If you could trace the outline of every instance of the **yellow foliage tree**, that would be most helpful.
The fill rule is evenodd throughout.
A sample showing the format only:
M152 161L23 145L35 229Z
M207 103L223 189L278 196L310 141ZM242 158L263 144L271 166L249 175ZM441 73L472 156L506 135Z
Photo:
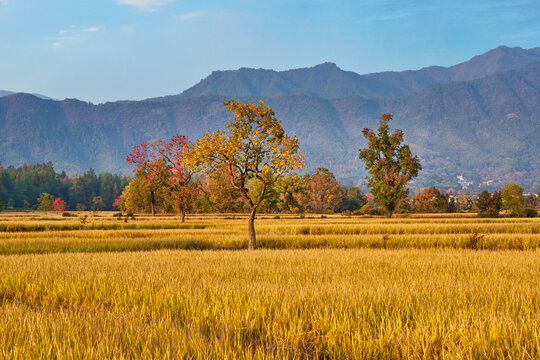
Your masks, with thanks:
M183 165L194 172L203 171L207 173L218 171L223 166L228 169L232 186L238 189L250 208L250 215L248 223L249 241L249 249L256 249L256 235L254 225L255 216L258 208L269 186L282 176L294 169L300 169L304 167L304 156L299 151L298 139L285 134L280 121L275 116L274 111L261 100L259 104L247 103L232 100L225 103L226 111L233 113L233 118L228 120L225 131L219 130L213 133L207 133L204 137L189 145L184 155ZM261 184L254 192L252 187L248 186L251 180L257 181Z

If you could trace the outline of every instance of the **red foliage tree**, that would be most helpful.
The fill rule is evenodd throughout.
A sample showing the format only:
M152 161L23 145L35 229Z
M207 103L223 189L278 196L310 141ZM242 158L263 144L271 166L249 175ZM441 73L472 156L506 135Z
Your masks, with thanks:
M126 161L131 164L135 164L134 173L145 181L149 186L151 195L150 199L152 216L155 216L156 198L156 194L159 188L163 186L165 173L164 161L158 159L151 143L144 142L135 146L134 145L132 152L127 156Z
M155 216L155 203L157 190L165 188L171 194L176 208L181 214L182 218L182 222L185 222L185 214L191 204L192 198L196 188L192 181L192 173L183 166L182 167L183 153L185 148L189 143L188 137L177 135L172 138L170 142L160 139L152 143L144 142L134 147L132 152L126 159L127 162L136 166L134 170L150 187L152 216Z
M54 201L53 206L53 210L58 213L64 213L65 209L65 205L61 198L58 198Z

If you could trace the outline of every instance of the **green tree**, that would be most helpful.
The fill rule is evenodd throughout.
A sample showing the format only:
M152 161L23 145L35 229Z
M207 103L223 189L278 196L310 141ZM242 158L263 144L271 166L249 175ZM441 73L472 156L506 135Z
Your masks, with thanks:
M361 194L361 192L360 188L353 186L351 186L347 191L347 209L351 211L360 210L363 206L367 204L367 200L363 194Z
M38 199L38 204L37 209L41 211L48 212L52 210L53 208L53 203L54 201L53 196L47 193L42 193Z
M416 177L421 169L421 165L417 156L413 156L411 151L409 145L402 145L403 139L403 132L397 128L391 135L389 132L388 122L393 119L391 114L386 113L382 115L377 134L373 129L363 128L363 135L368 141L367 147L360 150L359 158L364 162L369 174L367 178L368 184L372 192L375 197L375 201L386 210L387 216L391 217L400 200L406 196L408 192L406 185L412 178Z
M479 195L476 202L478 208L480 212L484 212L489 209L488 208L491 195L488 190L483 190Z
M497 191L492 194L490 194L487 190L483 190L479 195L476 203L479 210L480 211L479 216L484 217L497 217L502 208L502 195L501 191Z
M3 209L3 203L0 197L0 213Z
M279 210L284 211L288 211L292 213L299 213L304 212L306 207L309 202L308 187L308 183L310 178L309 175L300 176L296 173L291 173L279 179L276 183L276 190L278 193L279 202L278 203Z
M265 193L261 202L259 206L259 211L268 213L278 210L278 194L276 190L275 182L267 186ZM261 193L264 184L256 179L252 179L248 185L253 195L257 198ZM267 181L271 181L271 174L263 174L263 176Z
M502 200L503 208L510 211L513 216L520 216L522 212L524 204L523 189L522 187L514 183L511 183L504 186L502 190Z
M117 198L114 204L121 210L127 212L150 212L151 207L150 200L151 197L148 183L139 176L136 175L126 187L118 199Z
M225 103L227 111L233 113L233 118L228 121L226 131L217 131L213 133L209 133L189 146L185 154L183 163L186 167L194 172L198 171L213 172L224 166L228 169L232 185L238 189L250 208L250 214L248 222L249 244L249 249L256 249L256 235L254 225L257 210L263 199L268 187L274 183L279 178L294 169L300 169L304 167L303 155L299 151L298 139L285 134L280 121L275 116L274 111L262 102L260 104L244 103L232 100ZM256 179L261 185L260 191L255 192L248 186L251 179Z

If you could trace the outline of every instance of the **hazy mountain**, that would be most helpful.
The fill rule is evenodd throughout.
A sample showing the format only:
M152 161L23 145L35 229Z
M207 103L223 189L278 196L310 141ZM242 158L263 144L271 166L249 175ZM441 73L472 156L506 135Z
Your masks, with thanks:
M0 90L0 97L1 97L12 95L16 93L14 92L4 90ZM33 95L39 98L43 99L47 99L51 100L53 99L44 95L34 93Z
M430 85L420 92L399 97L370 99L354 96L331 99L310 95L282 95L264 98L260 94L234 98L241 100L257 100L262 97L275 111L287 131L297 135L307 159L310 172L317 167L326 167L335 172L339 179L350 182L360 181L364 178L363 166L357 158L359 148L364 145L361 133L362 127L375 127L382 112L391 112L395 117L392 126L402 128L415 153L420 154L424 168L417 184L458 187L456 175L462 175L477 182L491 180L502 182L517 181L529 190L540 191L540 68L540 63L533 63L516 70L497 73L474 81ZM124 160L132 146L141 142L179 134L187 135L192 139L198 138L207 131L222 128L227 117L223 104L230 96L200 96L167 101L154 100L110 103L95 105L71 99L60 101L43 100L29 94L16 94L0 98L0 163L18 165L27 162L53 161L56 168L79 173L91 167L99 171L131 172Z
M283 95L306 95L331 99L354 96L369 97L395 97L422 90L432 84L438 83L442 84L454 81L469 81L502 71L512 70L540 60L540 47L527 50L518 47L512 48L502 46L449 68L434 66L413 71L385 72L362 75L341 69L333 63L325 63L312 67L278 72L273 70L242 68L238 70L222 71L215 71L209 76L179 95L162 97L154 100L173 100L204 95L275 97Z

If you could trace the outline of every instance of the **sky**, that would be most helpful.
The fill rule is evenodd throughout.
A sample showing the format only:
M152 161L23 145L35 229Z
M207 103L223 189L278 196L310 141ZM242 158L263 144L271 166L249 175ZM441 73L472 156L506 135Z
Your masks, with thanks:
M313 66L327 61L336 63L340 68L362 74L380 71L417 69L432 65L451 66L501 45L529 48L540 46L540 0L443 0L439 1L343 0L275 0L271 1L237 0L0 0L0 89L21 92L40 93L57 99L76 98L94 103L130 99L134 100L177 94L192 86L215 70L228 70L246 67L282 70Z

